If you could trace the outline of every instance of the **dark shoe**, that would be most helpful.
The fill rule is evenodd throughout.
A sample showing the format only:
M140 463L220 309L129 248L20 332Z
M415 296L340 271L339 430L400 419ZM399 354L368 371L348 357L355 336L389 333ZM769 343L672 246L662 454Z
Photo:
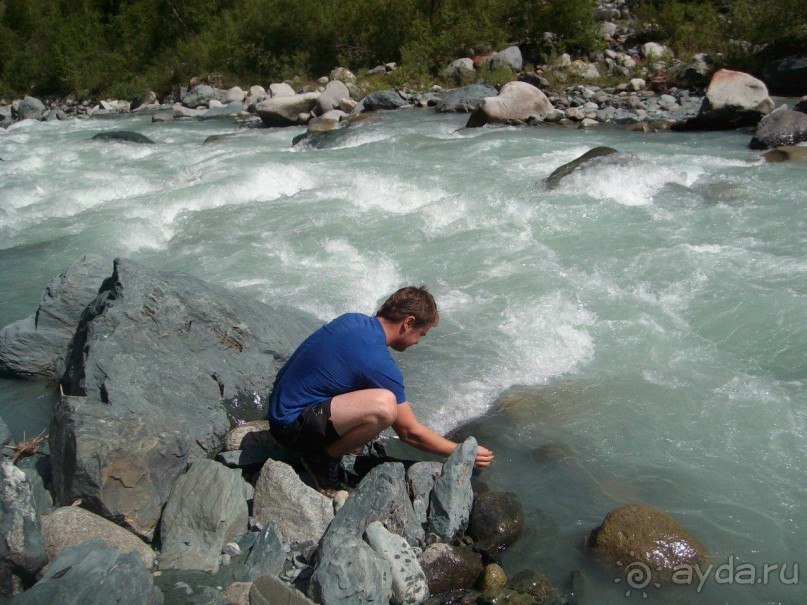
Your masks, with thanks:
M343 467L341 458L333 458L322 452L314 453L301 456L301 464L309 474L320 492L329 497L333 498L336 492L346 488L346 473Z

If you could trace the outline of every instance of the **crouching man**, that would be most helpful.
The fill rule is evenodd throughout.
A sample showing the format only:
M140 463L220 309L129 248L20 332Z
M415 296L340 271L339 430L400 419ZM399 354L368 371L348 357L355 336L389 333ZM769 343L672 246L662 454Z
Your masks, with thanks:
M324 493L339 489L344 481L343 456L369 443L388 427L392 427L402 441L423 451L447 457L457 445L419 423L406 397L402 373L388 350L403 351L419 342L440 319L433 296L423 287L408 286L390 296L373 317L353 312L342 315L311 334L298 348L277 375L269 403L269 418L272 435L285 447L302 455L302 462ZM479 445L475 465L486 468L494 458L493 452Z

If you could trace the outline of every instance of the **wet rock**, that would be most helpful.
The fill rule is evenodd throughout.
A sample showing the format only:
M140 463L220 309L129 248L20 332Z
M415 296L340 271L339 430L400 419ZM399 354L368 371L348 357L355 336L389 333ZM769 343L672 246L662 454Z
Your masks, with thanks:
M763 82L745 73L723 69L714 74L702 102L698 115L674 127L678 130L724 130L756 125L762 118L773 110L774 105Z
M763 118L759 123L754 135L749 144L750 149L767 149L785 146L793 146L807 140L807 113L788 110L777 110Z
M136 132L122 130L118 131L102 132L97 134L92 137L92 140L117 141L144 144L154 144L154 142L146 136Z
M381 556L386 559L391 568L392 586L392 597L391 602L395 605L419 605L428 598L429 594L425 576L411 547L402 537L389 532L380 522L372 522L365 531L365 539L372 548Z
M221 553L224 545L246 529L249 515L246 499L245 483L239 473L211 460L203 459L195 461L188 472L179 478L167 502L161 520L160 532L162 544L159 568L209 571L214 573L218 570Z
M495 88L483 83L475 83L455 90L444 97L435 107L436 112L440 113L457 112L455 113L471 112L477 109L482 100L486 97L494 97L498 94Z
M209 101L217 98L216 90L211 86L204 84L200 84L189 90L182 99L182 105L191 109L195 109L203 106L207 106Z
M767 152L762 156L766 161L770 163L787 161L802 162L807 162L807 147L801 146L787 146L785 147L779 147Z
M436 595L476 585L483 568L481 555L465 549L461 549L444 543L437 543L426 548L420 558L420 564L425 574L430 594Z
M0 375L7 376L53 379L63 371L67 346L78 324L82 311L97 295L102 283L109 275L111 261L96 255L85 255L52 280L45 289L35 314L4 327L0 332Z
M431 493L435 483L441 474L443 465L438 462L431 462L426 461L413 464L407 471L407 483L409 488L409 492L412 497L413 510L418 521L422 526L426 527L428 520L428 510Z
M794 111L802 112L803 113L807 113L807 96L803 96L794 106Z
M525 125L533 121L541 121L553 108L546 96L541 90L525 82L516 81L505 84L502 88L498 96L484 98L477 109L472 113L466 126L470 128L491 124Z
M224 451L243 450L258 448L270 448L277 447L276 442L270 433L270 423L266 420L256 420L239 425L228 432L225 438Z
M353 605L359 603L374 603L385 604L389 602L392 595L392 571L388 562L358 537L346 536L342 541L329 543L327 552L323 552L321 559L311 578L309 596L315 601L324 605ZM342 510L348 507L347 503Z
M578 158L568 163L561 166L552 172L544 181L547 189L554 189L559 185L562 179L582 167L590 164L593 160L615 154L619 152L613 148L603 146L593 148Z
M537 603L544 603L553 593L553 587L548 577L544 574L540 572L531 570L523 570L514 576L507 582L506 587L516 592L529 595L533 597Z
M253 517L262 524L274 522L285 543L294 544L308 541L319 542L334 517L333 506L330 499L303 483L297 474L289 465L279 461L269 460L262 468L255 487L255 494L253 502Z
M507 577L503 568L494 562L485 566L479 581L479 587L482 592L499 590L505 587L507 583Z
M162 605L163 594L153 583L152 577L135 552L123 554L98 539L65 550L49 564L41 580L14 601L15 605L40 605L47 603L66 605L107 605L111 603L126 603L130 605Z
M680 524L667 514L649 505L640 504L622 506L610 512L603 521L602 525L591 532L587 541L590 552L603 562L615 566L619 564L625 569L633 562L642 563L650 569L656 581L670 581L675 567L683 565L705 569L709 564L709 558L705 549Z
M0 457L0 533L0 597L14 596L24 585L31 583L35 575L49 560L40 533L40 519L35 506L32 492L25 474L5 457Z
M364 97L360 103L364 111L389 110L399 109L407 104L398 92L393 90L384 90L371 93Z
M267 522L250 551L245 563L246 573L246 580L254 581L263 576L276 576L282 571L286 555L282 542L282 537L274 523Z
M334 109L326 112L320 116L312 119L308 124L307 134L327 132L343 127L343 120L348 117L346 113L338 109Z
M89 540L101 540L106 544L122 553L136 552L147 569L153 569L155 562L155 552L132 533L113 523L78 506L68 506L56 509L53 513L43 518L41 531L43 543L50 558L54 559L64 550L78 545Z
M524 523L524 517L521 502L513 492L487 492L477 496L472 509L467 533L476 541L475 548L483 552L495 553L511 545L522 534Z
M271 98L264 100L257 104L255 110L265 126L270 127L284 127L305 124L308 120L302 117L310 114L320 96L319 91L300 94L286 95L277 95L273 94Z
M314 602L309 599L301 592L289 586L276 577L268 576L264 576L257 579L251 586L249 593L249 605L314 605Z
M763 77L773 94L788 96L797 96L807 94L807 52L774 61L765 68Z
M430 530L445 540L450 541L461 531L467 527L473 503L473 493L471 485L471 476L477 451L477 443L475 438L469 437L465 441L455 448L444 464L440 476L435 483L431 494L428 515L428 521Z
M69 349L62 384L66 395L58 402L50 429L54 489L57 502L63 505L81 497L84 506L150 540L174 482L195 460L216 454L230 425L222 403L246 392L248 401L269 391L279 367L316 323L300 313L271 308L184 274L153 271L125 259L116 259L113 274L105 280L98 297L85 310Z

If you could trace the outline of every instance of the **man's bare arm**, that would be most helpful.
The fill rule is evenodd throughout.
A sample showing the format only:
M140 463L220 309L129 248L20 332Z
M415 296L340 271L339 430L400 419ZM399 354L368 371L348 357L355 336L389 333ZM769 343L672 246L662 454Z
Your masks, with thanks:
M402 441L420 450L446 457L450 455L458 444L441 436L418 422L409 403L405 402L397 406L398 411L396 420L391 426ZM480 468L486 467L492 462L494 455L492 451L480 445L477 451L475 466Z

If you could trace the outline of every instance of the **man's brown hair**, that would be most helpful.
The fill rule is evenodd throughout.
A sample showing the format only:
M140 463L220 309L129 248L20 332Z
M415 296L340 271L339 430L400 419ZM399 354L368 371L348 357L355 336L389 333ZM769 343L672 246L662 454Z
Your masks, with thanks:
M439 323L439 315L436 302L425 286L407 286L396 291L386 300L378 311L376 315L392 322L398 322L409 316L415 316L415 327L427 326L432 327Z

